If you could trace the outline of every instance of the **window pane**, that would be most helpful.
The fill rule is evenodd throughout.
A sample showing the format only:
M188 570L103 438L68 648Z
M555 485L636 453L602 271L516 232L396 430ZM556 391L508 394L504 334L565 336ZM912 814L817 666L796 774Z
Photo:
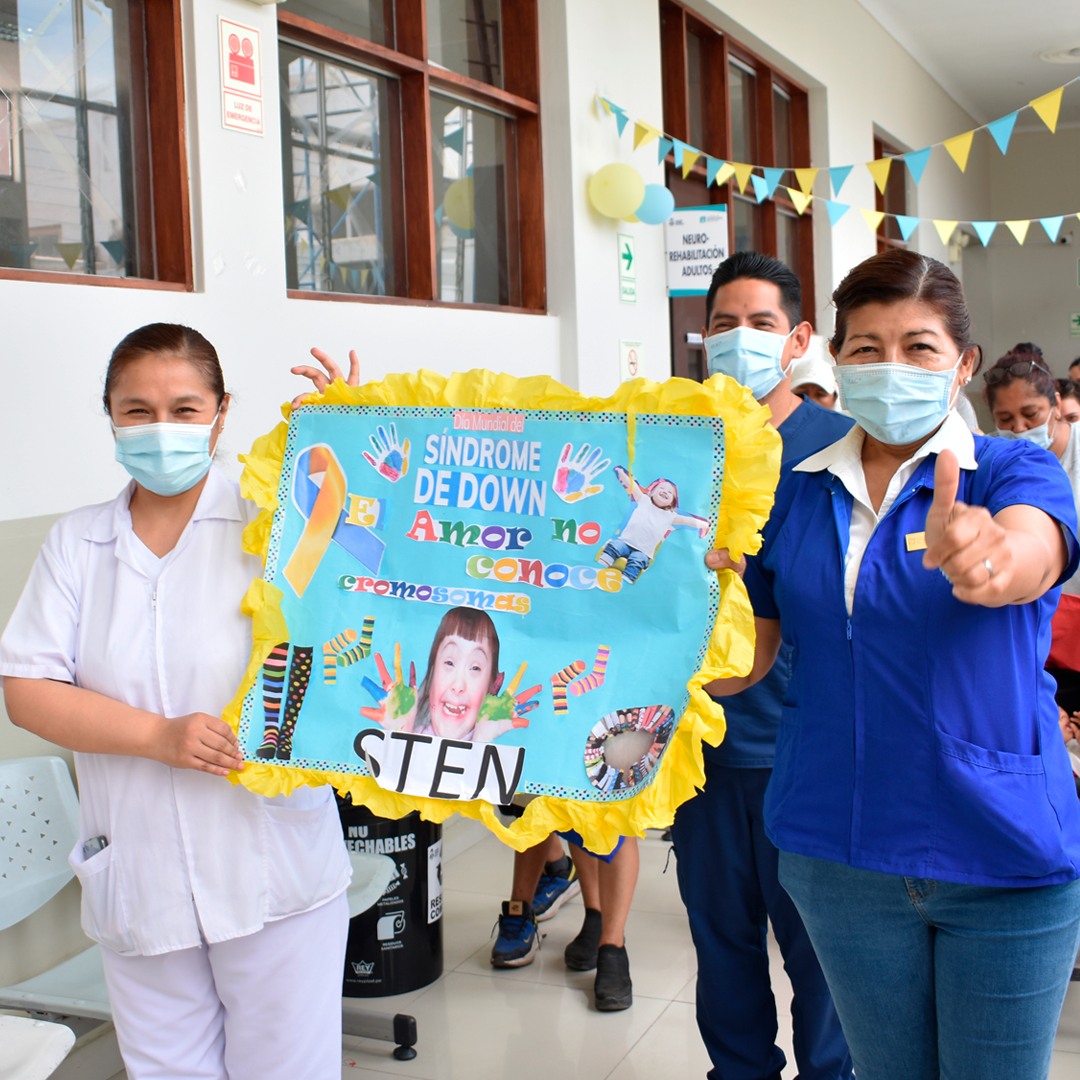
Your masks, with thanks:
M501 59L501 28L502 0L430 0L427 4L427 24L430 60L448 69L494 86L503 87L503 75Z
M153 276L153 266L141 266L135 212L135 183L129 114L118 108L121 88L132 84L127 1L117 0L108 5L86 0L22 0L14 11L7 5L0 42L0 248L1 266L113 276Z
M800 265L800 253L798 219L795 215L778 206L776 219L777 229L777 257L789 267L798 273Z
M393 16L393 0L289 0L287 9L290 14L295 14L356 37L390 47L394 47Z
M736 194L732 201L735 237L734 251L762 251L759 207L752 201Z
M280 50L281 93L285 142L284 186L287 275L289 288L376 295L397 295L403 292L396 274L396 248L393 225L399 170L389 149L392 138L390 113L397 86L391 79L328 61L283 44Z
M520 270L518 258L510 249L510 236L516 233L516 207L508 186L508 147L513 137L513 122L497 115L433 94L431 98L436 232L436 251L439 299L451 302L499 304L513 304L520 293Z
M700 149L705 148L705 115L703 69L703 42L696 34L690 33L686 36L687 50L687 76L688 86L689 128L688 137L691 145Z
M793 167L801 164L795 160L792 137L791 101L786 93L774 86L773 90L774 142L775 164L781 167Z
M733 62L729 67L729 89L731 118L732 160L747 163L756 163L758 159L756 147L755 75Z

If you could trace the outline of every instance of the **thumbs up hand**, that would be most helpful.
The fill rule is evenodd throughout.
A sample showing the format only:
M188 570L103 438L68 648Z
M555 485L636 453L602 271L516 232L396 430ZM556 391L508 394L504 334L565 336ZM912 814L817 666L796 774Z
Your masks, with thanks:
M954 452L946 450L939 454L935 467L933 500L926 519L925 534L927 546L923 556L923 564L928 570L939 569L953 587L953 595L962 602L992 606L999 606L1010 601L1006 596L1012 576L1012 559L1004 528L998 524L984 507L970 506L957 500L960 475L959 465Z

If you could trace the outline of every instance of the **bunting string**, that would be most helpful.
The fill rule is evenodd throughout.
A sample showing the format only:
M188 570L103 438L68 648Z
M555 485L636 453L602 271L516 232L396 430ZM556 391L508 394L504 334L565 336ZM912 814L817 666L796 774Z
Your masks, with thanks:
M656 143L657 162L663 162L669 154L685 179L699 162L704 162L707 186L721 186L733 178L741 194L750 193L758 203L783 192L801 216L814 201L823 205L834 228L852 205L836 201L855 164L819 167L801 166L763 166L717 158L639 119L632 122L633 149L638 150ZM883 195L894 163L902 162L918 186L933 152L944 150L962 173L966 170L976 133L986 131L1003 156L1007 153L1019 113L1029 107L1052 134L1056 133L1064 90L1080 81L1079 75L1046 94L1040 95L1007 115L954 136L910 152L863 163ZM1080 220L1080 211L1029 219L990 221L972 221L926 218L862 209L860 213L873 233L887 217L894 220L905 242L920 223L931 222L945 244L958 226L969 226L985 247L1001 225L1022 245L1032 225L1038 223L1052 243L1056 241L1065 220L1073 216ZM627 111L607 98L597 96L598 109L615 120L619 138L632 125ZM827 176L832 198L812 194L814 185L820 176ZM783 182L789 172L795 180L791 185Z

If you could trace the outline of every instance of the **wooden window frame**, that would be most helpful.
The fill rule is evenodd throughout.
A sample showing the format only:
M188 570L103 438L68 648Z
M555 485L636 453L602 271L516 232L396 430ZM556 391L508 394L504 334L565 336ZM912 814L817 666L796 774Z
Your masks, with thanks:
M401 131L409 133L409 147L402 147L401 172L404 213L404 244L394 254L405 262L405 296L378 296L288 289L289 298L326 301L456 307L504 312L547 313L539 79L538 0L503 0L502 18L504 87L495 87L428 61L426 0L396 0L394 7L394 49L335 30L289 11L287 4L278 10L279 36L398 79ZM508 259L517 255L517 283L510 294L518 301L509 305L460 303L438 299L430 95L434 91L512 119L514 136L507 144L508 200L511 204L508 225Z
M118 104L127 106L127 121L121 123L121 132L129 130L134 205L141 266L153 265L154 277L120 277L0 267L0 280L16 280L117 288L191 291L194 287L190 200L188 178L181 17L182 0L130 0L129 39L132 66L130 87L118 81Z
M750 165L800 167L810 162L808 91L761 57L692 11L680 0L661 0L660 17L664 132L689 143L689 84L687 74L687 34L694 34L702 40L706 69L723 71L723 78L706 79L703 123L706 145L696 148L727 162L732 154L728 73L732 59L755 73L757 159ZM754 207L759 216L763 253L777 256L777 211L779 206L794 213L799 231L799 266L791 267L802 283L804 312L815 312L813 229L812 205L799 215L791 201L779 192ZM773 125L773 86L783 90L791 102L793 161L777 161ZM737 185L733 178L721 186L707 187L709 203L733 206ZM728 212L729 250L734 249L734 213ZM690 174L706 178L706 164L699 159ZM668 171L676 170L673 153L667 159Z

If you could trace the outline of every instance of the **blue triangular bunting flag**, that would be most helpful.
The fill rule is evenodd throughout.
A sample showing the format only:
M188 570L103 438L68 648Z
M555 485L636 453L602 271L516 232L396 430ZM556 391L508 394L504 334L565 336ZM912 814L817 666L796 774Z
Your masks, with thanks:
M658 162L662 163L674 145L673 140L663 137L658 140Z
M906 215L894 215L904 241L907 241L919 223L920 218Z
M710 156L706 156L706 161L707 187L711 187L714 183L718 174L724 163L722 160L716 159Z
M772 197L786 170L782 168L767 167L763 169L766 186L766 193L768 197Z
M1048 217L1039 219L1050 241L1056 243L1064 219L1062 215L1054 217Z
M628 123L628 115L624 110L616 106L612 105L612 110L616 120L618 135L621 137Z
M750 179L753 186L756 201L760 203L771 194L768 189L768 181L763 177L756 174L751 174Z
M830 181L834 195L838 195L842 187L853 167L852 165L830 167L828 171L830 176Z
M994 221L972 221L972 226L984 247L987 245L997 226L998 222Z
M926 147L924 149L902 155L916 185L920 183L931 153L931 147Z
M987 128L990 132L1003 155L1006 154L1018 113L1014 112L1006 116L987 124Z
M122 240L109 240L100 242L113 260L118 266L123 264L125 255L125 242Z
M850 207L849 204L845 204L829 200L825 200L827 212L832 226L836 225Z

